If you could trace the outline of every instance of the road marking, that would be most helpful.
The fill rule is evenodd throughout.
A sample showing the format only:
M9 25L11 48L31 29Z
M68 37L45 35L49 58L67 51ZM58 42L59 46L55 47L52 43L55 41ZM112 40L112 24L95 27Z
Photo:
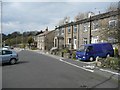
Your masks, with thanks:
M118 75L120 75L120 73L114 72L107 70L103 69L99 69L99 70L107 72Z
M58 60L62 62L63 62L76 67L87 71L94 72L94 70L86 69L85 66L81 67L74 64L68 62L61 59ZM108 70L100 69L99 70L108 72L113 74L120 75L120 73L113 72ZM52 55L53 58L57 59L59 58L56 58L53 56ZM86 64L90 64L90 63L86 62L85 61ZM42 54L44 53L38 52L36 52ZM79 62L81 61L77 60L75 61L79 61ZM91 64L93 64L95 62L91 63ZM44 55L46 55L45 52ZM49 56L51 56L50 54ZM81 62L83 63L85 62ZM63 59L64 59L64 58L63 57Z
M71 63L63 60L61 59L58 60L65 63L76 67L90 72L94 72L94 70L87 69L83 67L81 67L77 65Z
M82 66L86 68L94 69L96 67L93 65L85 65L87 66Z
M86 64L93 64L97 61L90 62L86 62L78 60L76 60L74 61L80 62Z

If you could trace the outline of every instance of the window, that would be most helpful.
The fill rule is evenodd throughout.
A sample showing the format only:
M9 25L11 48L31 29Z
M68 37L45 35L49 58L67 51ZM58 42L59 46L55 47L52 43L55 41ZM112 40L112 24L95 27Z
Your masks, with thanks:
M57 29L55 33L56 33L57 36L59 36L59 29Z
M87 52L91 52L89 51L93 50L93 46L89 46L87 49Z
M12 54L12 51L4 50L2 51L2 55L5 55Z
M63 35L64 33L64 28L60 28L59 31L59 35Z
M58 36L61 35L62 30L61 27L58 31Z
M77 25L75 25L74 28L74 33L78 32L77 31Z
M62 28L61 33L63 36L64 32L64 28Z
M64 33L64 28L62 28L62 33Z
M91 43L98 43L99 37L98 36L94 36L93 38L92 36L92 40Z
M83 26L83 30L85 31L89 31L87 30L88 28L87 24L84 24Z
M109 21L109 25L110 29L111 27L115 27L116 25L117 20L116 22L116 20L113 20Z
M57 39L55 39L55 47L57 47Z
M84 38L83 41L84 44L87 44L87 38Z
M68 27L68 33L72 32L71 31L70 27Z
M97 30L99 28L99 24L98 21L95 21L93 24L93 30Z
M108 42L113 43L117 42L117 40L116 39L112 37L108 37Z
M2 50L0 50L0 55L2 55Z

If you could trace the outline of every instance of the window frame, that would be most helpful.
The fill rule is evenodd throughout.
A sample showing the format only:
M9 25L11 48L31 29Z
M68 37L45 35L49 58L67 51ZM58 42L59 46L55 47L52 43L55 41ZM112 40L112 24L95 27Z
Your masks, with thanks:
M71 27L69 26L67 30L68 34L72 33L71 32Z
M84 23L83 26L83 31L86 32L88 31L88 27L87 23Z
M77 33L77 25L74 25L74 29L73 32L76 33Z
M87 38L83 38L83 43L86 44L88 43L87 39L88 40Z
M98 30L100 26L98 21L94 21L93 24L93 30L91 31L97 31Z
M117 25L117 20L115 19L111 20L109 20L109 28L116 27ZM113 23L114 21L114 25L110 23Z

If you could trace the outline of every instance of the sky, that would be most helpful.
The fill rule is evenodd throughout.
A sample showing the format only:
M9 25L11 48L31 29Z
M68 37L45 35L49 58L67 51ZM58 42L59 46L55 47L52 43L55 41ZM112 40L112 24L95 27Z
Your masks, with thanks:
M73 21L75 16L79 13L82 13L90 11L97 13L100 11L100 12L104 12L106 9L106 8L112 3L107 1L109 0L106 0L106 2L71 2L73 0L67 0L70 2L48 2L45 0L47 2L35 2L38 0L34 0L34 2L15 2L18 0L4 0L6 1L2 2L2 32L6 34L13 33L11 32L18 31L22 32L27 31L36 31L45 30L45 29L47 26L49 30L53 30L54 29L57 24L58 26L59 21L63 19L65 16L69 16L71 21Z

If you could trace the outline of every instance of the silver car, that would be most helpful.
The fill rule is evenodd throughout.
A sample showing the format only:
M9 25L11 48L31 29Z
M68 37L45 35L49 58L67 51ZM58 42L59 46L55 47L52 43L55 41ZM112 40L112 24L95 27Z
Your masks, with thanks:
M18 59L18 55L15 51L9 50L0 50L0 59L1 63L8 63L13 64L17 63Z

